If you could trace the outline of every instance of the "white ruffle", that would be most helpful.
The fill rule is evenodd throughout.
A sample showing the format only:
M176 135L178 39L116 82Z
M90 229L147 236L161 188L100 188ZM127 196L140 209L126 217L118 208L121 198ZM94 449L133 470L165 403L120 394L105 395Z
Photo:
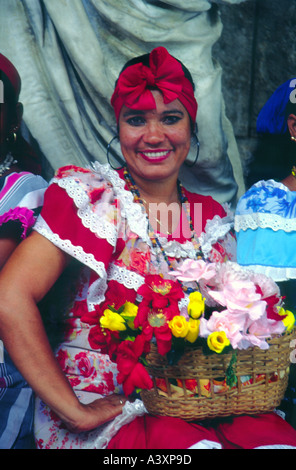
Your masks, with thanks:
M194 247L191 241L187 241L182 244L176 240L172 240L168 241L166 237L159 237L160 244L161 244L167 256L178 259L181 258L186 258L195 259L196 255ZM161 249L157 246L158 247L153 247L153 250L156 255L158 255L161 253Z
M137 235L152 248L152 244L148 234L148 223L146 215L142 210L141 205L135 203L132 193L125 189L125 183L115 170L112 169L108 164L103 165L98 162L94 162L92 168L96 177L92 178L86 173L82 173L81 178L85 178L84 184L77 184L77 178L75 175L66 177L61 179L53 179L59 186L64 188L69 196L73 199L75 204L78 208L78 214L84 226L88 228L102 238L106 239L112 246L116 245L119 229L113 224L108 222L105 217L100 218L97 213L92 210L93 205L89 203L89 197L86 192L84 186L101 187L104 181L110 183L113 191L113 197L118 198L120 205L122 221L126 220L129 227L132 227L132 231ZM207 222L204 233L201 234L199 239L204 256L208 257L213 245L227 234L233 226L233 216L228 207L224 206L228 216L222 218L217 215L211 220ZM178 258L195 258L195 251L192 242L188 241L183 244L176 241L169 241L163 237L160 241L168 256ZM153 248L156 255L160 252L160 248Z
M201 244L202 251L206 259L210 254L213 245L226 236L232 229L234 224L233 215L229 213L225 217L221 218L221 217L217 215L212 219L207 221L204 232L200 235L199 239Z
M275 231L282 230L286 232L292 232L296 230L296 218L288 219L279 215L275 214L263 213L251 213L253 214L236 215L235 220L234 227L236 232L242 231L246 231L248 229L256 230L256 229L260 228L264 229L269 228Z
M34 230L41 234L50 241L56 246L73 257L79 261L83 264L91 268L103 279L107 278L105 267L103 262L96 260L93 254L89 253L85 253L82 247L71 244L73 243L69 240L64 240L60 238L58 234L53 233L52 231L40 214L34 226Z
M249 265L247 266L242 266L245 270L249 270L257 273L264 274L269 277L273 279L275 282L288 281L286 280L296 279L296 268L278 267L258 265Z
M105 449L108 445L111 440L116 434L120 429L123 426L129 423L139 416L142 416L147 413L147 411L142 401L138 399L134 402L126 402L124 406L121 414L119 415L109 424L103 430L95 431L89 433L89 439L86 444L84 448L87 449Z
M98 211L99 205L90 204L90 199L83 184L77 184L77 176L68 176L61 179L56 178L52 181L60 187L64 189L73 200L77 208L77 214L84 226L101 238L106 239L110 245L115 246L117 241L117 225L112 222L110 222L103 212L105 208L101 205L103 210L101 214ZM103 186L104 182L95 179L91 182L93 188ZM83 173L82 177L89 179L88 175ZM95 206L97 210L93 211ZM97 182L97 186L93 185ZM109 190L113 192L111 188Z
M134 202L134 198L131 192L125 189L125 181L120 177L116 171L111 168L108 164L104 165L94 161L92 170L112 184L114 191L114 193L120 202L121 212L121 217L126 219L129 227L132 227L132 231L150 246L151 246L151 241L148 235L148 223L145 212L143 212L140 204Z
M131 271L124 267L118 266L112 263L107 270L107 277L109 281L114 280L122 284L129 289L134 289L136 292L138 289L145 281L144 277L133 271Z

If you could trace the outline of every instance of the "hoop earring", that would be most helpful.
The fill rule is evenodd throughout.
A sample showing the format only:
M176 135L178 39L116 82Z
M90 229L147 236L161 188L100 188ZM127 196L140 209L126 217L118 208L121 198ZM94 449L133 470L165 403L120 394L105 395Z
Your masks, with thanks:
M16 143L17 139L17 135L14 129L13 132L6 138L6 142L10 145L14 145Z
M111 162L109 154L111 147L112 144L115 139L119 139L117 134L116 136L114 136L108 144L107 147L106 155L108 163L112 169L117 170L117 171L123 168L124 168L125 165L119 166L121 167L115 168L111 163Z
M191 163L185 160L184 164L189 168L195 166L196 163L198 159L200 147L199 138L198 140L197 134L194 133L193 135L195 138L195 143L197 147L197 149L194 161Z

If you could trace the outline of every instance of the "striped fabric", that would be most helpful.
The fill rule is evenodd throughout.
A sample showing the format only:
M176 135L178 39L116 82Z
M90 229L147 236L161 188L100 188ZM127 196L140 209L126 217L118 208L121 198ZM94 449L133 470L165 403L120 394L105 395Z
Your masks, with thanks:
M15 367L7 353L2 341L0 339L0 449L21 448L30 448L34 445L33 434L33 415L34 407L32 391ZM0 237L5 235L5 227L11 222L16 223L22 227L23 234L27 234L41 209L43 202L44 193L48 184L42 177L25 172L13 173L5 177L0 178Z

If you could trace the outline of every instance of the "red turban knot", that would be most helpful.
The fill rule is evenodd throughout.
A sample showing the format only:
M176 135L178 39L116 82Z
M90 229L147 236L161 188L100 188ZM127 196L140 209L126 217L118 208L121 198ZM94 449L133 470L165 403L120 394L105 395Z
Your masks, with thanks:
M196 119L197 105L192 85L189 80L185 77L181 63L171 56L164 47L157 47L149 55L149 68L141 63L129 66L120 74L113 94L111 99L111 103L114 109L117 122L118 122L121 109L123 105L131 109L140 110L146 110L155 109L155 102L150 89L157 89L162 93L165 104L178 99L186 109L194 123Z

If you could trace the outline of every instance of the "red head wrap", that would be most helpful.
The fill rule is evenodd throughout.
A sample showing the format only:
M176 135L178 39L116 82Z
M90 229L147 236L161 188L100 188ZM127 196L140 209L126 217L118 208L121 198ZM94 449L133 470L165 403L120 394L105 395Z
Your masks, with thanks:
M158 89L162 93L165 104L178 99L186 109L194 123L196 119L197 105L192 85L189 80L185 77L181 63L171 56L164 47L157 47L149 54L149 68L141 63L129 66L120 74L113 94L111 99L111 103L114 109L117 122L123 104L129 108L139 110L144 110L155 109L155 102L150 89Z
M4 55L0 53L0 72L2 71L7 77L12 85L13 88L15 93L16 99L18 99L21 87L21 80L19 74L17 70L14 66Z

